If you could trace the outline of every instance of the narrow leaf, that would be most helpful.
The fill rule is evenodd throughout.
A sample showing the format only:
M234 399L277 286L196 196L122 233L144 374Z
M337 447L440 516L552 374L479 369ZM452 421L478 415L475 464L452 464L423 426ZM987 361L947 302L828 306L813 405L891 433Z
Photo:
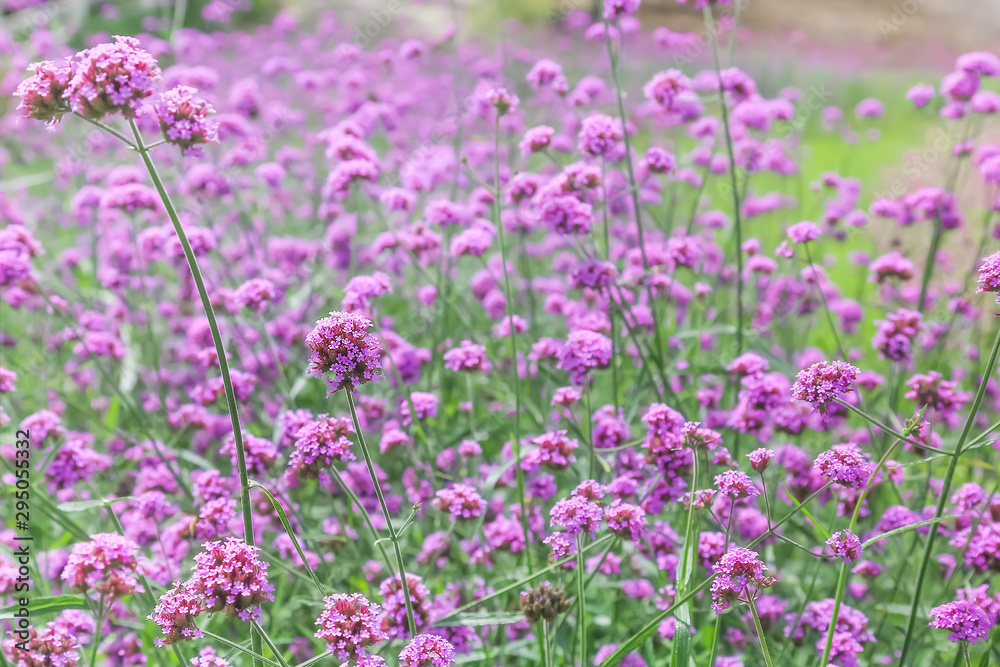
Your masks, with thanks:
M503 625L516 623L525 619L524 613L519 612L467 612L435 624L435 627L474 627L490 625Z
M917 528L957 518L954 516L946 516L915 523L892 530L872 538L863 543L862 548L866 550L869 546L889 537Z
M313 570L308 564L308 562L296 536L291 528L290 523L284 509L267 488L255 480L249 480L249 486L261 489L266 495L279 516L281 522L286 532L290 538L305 568L321 596L325 596L326 592Z
M46 614L56 614L67 609L88 609L86 601L82 596L66 595L32 598L28 608L31 616ZM22 608L16 604L3 608L0 612L0 620L8 620L14 618L14 614Z
M807 516L814 525L817 530L827 539L831 537L829 533L811 514L805 507L801 505L793 495L788 490L784 490L786 495L795 505L799 509Z

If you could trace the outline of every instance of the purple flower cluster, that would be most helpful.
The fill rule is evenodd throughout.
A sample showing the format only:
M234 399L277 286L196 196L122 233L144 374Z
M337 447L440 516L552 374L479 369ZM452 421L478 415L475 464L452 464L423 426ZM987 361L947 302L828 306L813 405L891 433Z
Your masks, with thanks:
M331 312L328 317L320 319L306 338L306 345L312 352L308 364L307 372L318 379L328 373L333 374L325 380L328 387L327 396L342 389L353 392L360 386L370 382L378 382L382 375L381 359L382 347L377 338L367 330L373 325L368 318L353 313Z

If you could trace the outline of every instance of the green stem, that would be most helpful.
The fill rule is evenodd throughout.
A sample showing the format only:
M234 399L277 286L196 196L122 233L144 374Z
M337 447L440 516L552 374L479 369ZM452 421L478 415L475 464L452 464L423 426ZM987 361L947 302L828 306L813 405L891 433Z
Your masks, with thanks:
M737 313L736 340L737 346L736 357L743 353L743 284L742 229L741 220L740 197L737 180L733 143L729 122L729 114L721 74L721 66L718 46L714 28L714 19L711 6L706 4L703 10L712 48L713 60L716 74L718 79L720 103L729 161L729 171L731 182L736 241L737 275L737 290L736 299Z
M98 611L96 615L96 623L95 630L92 637L92 643L89 662L92 667L97 667L97 656L100 643L104 635L102 630L106 608L104 596L102 595L98 603Z
M581 650L581 665L587 666L587 636L585 592L586 588L584 579L583 534L577 536L577 578L579 605L578 621L579 629L579 638Z
M1000 349L1000 330L998 330L987 365L982 375L983 379L978 390L962 433L954 451L940 489L938 501L933 518L939 518L943 513L948 500L955 471L985 394L988 379L994 371ZM933 554L933 546L938 531L932 528L928 533L917 579L907 629L898 664L905 667L911 648L925 575Z
M345 390L355 430L358 436L359 445L366 463L386 525L394 549L397 567L400 578L400 585L403 593L409 630L412 637L418 635L414 617L409 588L398 538L397 534L393 527L390 513L387 507L368 447L360 425L352 391Z
M162 202L183 250L186 260L204 309L219 362L235 444L240 488L241 509L245 543L251 547L255 546L250 499L247 464L235 393L233 387L228 360L218 323L197 260L181 222L139 132L134 120L128 119L135 139L135 147L139 153ZM261 639L257 632L251 630L251 638L255 653L260 653L262 646ZM117 136L122 137L108 128L104 128ZM253 657L253 665L257 664L257 659Z
M533 564L529 543L530 537L524 475L521 465L521 449L520 416L521 406L516 337L514 322L514 298L507 265L507 257L505 235L501 218L501 200L499 159L500 137L500 115L498 111L495 122L494 145L494 223L497 229L500 244L504 283L506 307L508 317L510 349L515 400L514 423L514 436L512 447L515 460L515 475L520 504L520 520L524 534L525 546L525 557L529 574L533 574Z
M765 663L767 667L773 667L773 663L769 653L760 620L752 598L748 592L748 605L752 614L759 642L763 655Z
M964 661L965 667L972 667L972 662L969 647L969 642L965 640L959 640L960 647L960 651Z

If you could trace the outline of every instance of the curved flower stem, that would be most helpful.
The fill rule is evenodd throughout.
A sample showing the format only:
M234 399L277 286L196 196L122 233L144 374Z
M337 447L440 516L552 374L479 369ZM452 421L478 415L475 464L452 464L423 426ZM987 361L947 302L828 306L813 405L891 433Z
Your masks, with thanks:
M374 489L384 517L389 536L394 548L396 563L400 578L400 585L403 593L409 630L412 637L417 635L411 600L410 593L397 533L393 527L392 521L374 467L373 461L358 419L353 394L350 390L345 390L355 430L358 436L359 445L366 463Z
M137 137L137 144L133 142L113 128L99 121L93 120L77 112L73 112L74 115L104 131L116 137L124 143L132 150L143 151L149 148L142 148L141 139ZM130 120L130 123L134 126L134 122Z
M149 154L149 150L144 145L140 132L133 119L128 119L135 139L134 147L139 153L162 202L180 243L206 315L219 363L234 438L240 487L240 502L245 543L251 547L255 546L250 499L250 489L246 458L236 399L224 345L214 310L195 255L177 213ZM251 638L254 651L259 654L262 648L262 640L258 633L251 628ZM102 128L123 139L118 133L102 125ZM254 665L259 662L253 657Z
M906 435L898 432L890 427L879 421L862 410L839 398L835 398L832 400L858 415L871 424L877 427L886 433L900 440L922 449L929 447L925 444L919 443ZM936 453L952 456L952 452L945 450L934 449Z
M999 329L987 364L982 375L983 379L978 390L965 425L943 480L933 518L937 519L943 515L945 505L948 501L955 471L978 412L985 395L987 384L986 380L990 377L995 369L1000 348L1000 329ZM933 546L938 530L932 529L928 533L917 579L906 633L899 660L900 667L905 667L912 643L924 580L933 552Z
M496 114L494 140L494 175L495 181L494 216L500 244L505 292L506 308L508 316L510 348L515 399L513 452L515 460L515 475L521 511L520 517L525 543L525 557L529 574L533 573L532 553L529 547L530 529L528 522L524 474L521 468L521 452L520 413L521 409L520 382L517 353L516 332L514 322L514 303L507 263L506 245L501 213L500 171L499 166L500 131L500 113Z
M584 562L583 535L582 533L577 536L577 579L579 603L578 621L579 627L579 638L581 650L581 665L587 666L587 636L585 592L586 588L584 581Z
M767 667L773 667L773 663L769 653L760 620L752 598L748 593L747 597L748 601L748 605L751 611L756 629L758 639L763 655L765 663Z
M736 304L737 308L736 341L737 346L736 357L743 353L743 279L742 234L740 200L740 195L738 186L732 136L729 123L729 114L721 77L721 65L711 5L706 4L703 11L711 43L715 70L718 79L720 102L723 124L725 130L727 150L730 164L729 169L731 180L736 241L737 275L737 287Z

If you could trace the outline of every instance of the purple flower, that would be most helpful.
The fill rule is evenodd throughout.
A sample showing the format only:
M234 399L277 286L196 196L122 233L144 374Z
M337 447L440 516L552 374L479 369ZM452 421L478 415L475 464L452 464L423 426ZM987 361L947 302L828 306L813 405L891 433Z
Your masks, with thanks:
M604 510L604 516L610 530L617 535L636 543L644 536L646 524L645 512L638 506L622 502L616 498L613 503Z
M382 376L381 356L382 348L377 338L367 331L372 325L372 321L361 315L335 311L317 322L315 327L306 337L306 344L312 351L306 372L318 378L329 372L334 376L325 378L328 396L342 388L354 392L360 386L369 382L378 382Z
M336 461L352 461L356 458L350 449L352 442L347 436L354 432L350 421L344 418L330 417L324 414L308 422L298 430L294 437L293 450L289 458L289 468L299 477L305 479L316 479L323 468L329 467Z
M961 640L975 643L981 639L986 638L993 625L983 610L973 602L965 600L957 600L931 609L932 620L927 625L931 627L950 630L949 638L953 643Z
M443 356L445 368L456 372L465 371L470 372L477 371L488 375L492 369L492 364L488 357L484 346L475 344L468 340L463 340L459 347L447 351Z
M738 500L759 495L759 491L754 485L750 477L741 471L730 470L717 475L714 480L716 485L721 493L733 500Z
M624 133L620 119L609 116L605 114L595 113L583 119L581 129L579 133L579 149L585 154L595 156L604 156L609 159L615 160L623 150L623 143Z
M165 139L169 143L179 146L185 156L201 157L203 152L199 144L218 142L216 124L208 120L208 116L214 112L214 108L203 99L195 97L196 89L186 86L179 86L163 93L159 101L153 106Z
M195 617L206 609L203 596L188 583L178 585L161 596L153 611L147 618L157 624L165 637L155 639L154 643L157 647L175 643L183 640L203 637L202 632L195 624Z
M977 291L977 293L990 292L1000 292L1000 251L982 259L980 264Z
M774 583L774 578L763 575L766 569L756 552L742 547L734 547L720 558L712 568L716 576L711 586L712 600L712 608L718 615L743 595L753 598L757 590L769 587Z
M574 384L584 384L589 370L596 368L604 368L610 363L612 355L612 341L608 337L596 332L584 330L571 332L568 336L566 342L559 354L558 363L558 369L570 372L571 380Z
M441 636L423 634L415 637L399 654L399 667L450 667L455 659L455 650L453 645Z
M526 131L523 139L519 144L521 155L524 156L542 151L550 145L555 132L551 126L544 125L531 128Z
M774 450L763 448L759 448L746 455L750 461L752 469L759 473L763 473L767 468L771 459L775 454Z
M871 465L866 458L854 444L837 445L817 457L814 466L831 481L855 489L862 489L866 487L872 471Z
M160 70L153 56L139 47L139 40L133 37L115 36L115 42L102 44L80 53L66 91L72 110L92 120L99 120L110 114L120 112L128 118L134 117L138 107L138 102L153 94L154 80L159 78Z
M657 103L668 111L672 110L677 98L693 90L691 80L680 71L675 69L670 69L656 74L643 88L643 92L646 98Z
M806 401L813 404L821 413L825 413L827 404L842 394L851 390L856 382L859 369L843 361L824 362L814 364L799 372L791 391L791 397L796 400Z
M121 597L142 589L138 581L137 572L139 547L131 540L116 533L99 533L91 536L91 541L75 544L60 578L78 592L92 591L115 598Z
M836 555L842 558L844 563L848 563L858 559L862 552L862 547L860 538L849 530L845 530L834 533L825 543L832 548Z
M26 119L42 120L51 123L58 122L69 109L68 102L63 98L74 70L68 65L59 66L49 60L30 64L33 75L22 82L14 94L21 98L18 108Z
M274 599L273 588L267 580L268 563L257 560L259 549L250 546L238 538L230 537L224 542L206 542L201 553L194 557L195 567L188 585L193 593L200 596L206 611L224 611L228 617L237 617L243 620L256 620L260 615L260 604Z
M910 88L906 94L906 98L913 103L915 107L919 108L925 106L935 95L935 89L933 85L927 84L919 84Z
M577 495L572 497L560 500L551 508L550 515L552 525L564 527L569 535L588 533L593 539L603 520L603 513L600 506L593 502Z
M366 648L389 637L380 628L379 616L380 606L372 603L359 593L353 594L335 594L324 598L325 607L315 624L320 627L314 636L324 641L328 650L342 660L350 660L359 658Z
M789 226L786 232L790 240L795 243L805 243L809 241L813 241L819 238L821 234L819 226L812 222L804 221Z
M449 518L453 521L461 521L474 519L482 515L484 511L484 500L474 488L466 484L455 484L448 488L439 490L436 494L434 504L438 509L449 513Z

